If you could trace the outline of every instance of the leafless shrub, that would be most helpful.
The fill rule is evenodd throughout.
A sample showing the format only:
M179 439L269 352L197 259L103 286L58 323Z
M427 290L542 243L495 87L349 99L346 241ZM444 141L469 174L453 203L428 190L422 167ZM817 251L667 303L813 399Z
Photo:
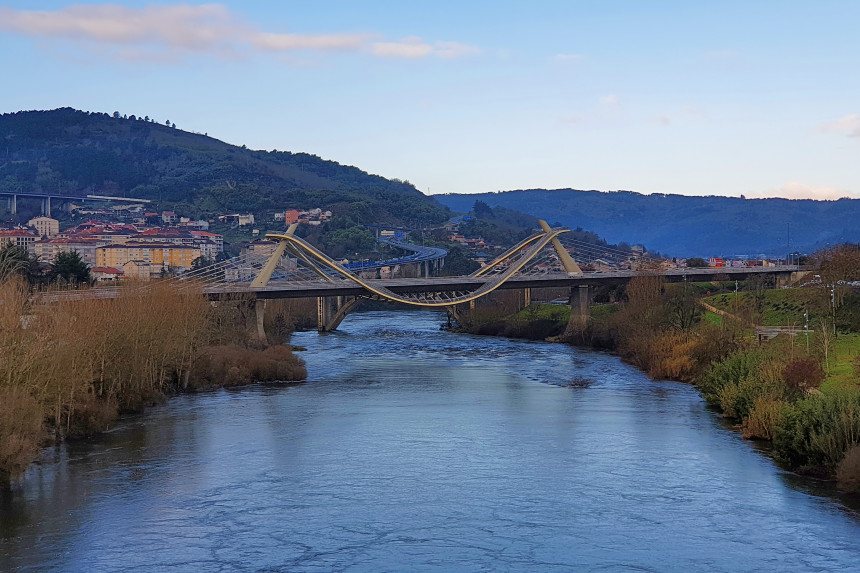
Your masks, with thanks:
M855 493L860 493L860 445L855 445L849 449L837 467L836 474L838 487L843 490Z

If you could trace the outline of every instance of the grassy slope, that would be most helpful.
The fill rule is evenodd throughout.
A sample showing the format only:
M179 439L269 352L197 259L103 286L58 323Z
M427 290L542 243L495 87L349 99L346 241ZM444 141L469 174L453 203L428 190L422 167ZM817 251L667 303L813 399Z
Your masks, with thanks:
M804 311L809 311L810 328L826 317L829 310L827 305L826 294L817 289L774 289L759 292L739 291L736 296L733 292L714 295L704 298L704 302L729 313L734 313L739 309L758 307L758 298L761 298L761 314L758 323L765 326L799 326L804 324Z

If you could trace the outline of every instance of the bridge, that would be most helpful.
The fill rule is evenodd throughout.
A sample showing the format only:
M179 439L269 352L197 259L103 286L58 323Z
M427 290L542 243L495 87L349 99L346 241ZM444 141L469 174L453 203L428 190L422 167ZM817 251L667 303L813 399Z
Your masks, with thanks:
M18 213L18 198L35 198L41 200L41 213L46 216L50 217L51 211L52 199L61 202L79 201L83 203L87 201L108 202L122 202L147 204L152 202L150 200L135 198L94 195L79 195L59 193L43 192L31 192L0 190L0 196L7 196L8 208L13 215Z
M318 303L318 327L320 331L336 329L348 312L363 299L374 299L427 308L445 308L457 315L458 305L469 304L473 309L475 301L497 290L517 289L523 292L524 305L528 306L533 288L562 287L569 289L571 307L582 320L587 320L590 288L598 285L623 283L641 275L658 275L669 281L743 280L755 275L773 275L779 284L786 284L797 277L798 266L718 268L661 268L657 261L620 252L613 253L589 244L564 244L561 239L568 229L553 229L540 220L541 230L528 237L469 276L431 277L427 271L415 278L382 278L378 270L383 264L437 261L444 255L444 250L398 244L394 245L414 252L410 256L359 266L341 264L295 234L295 223L283 234L267 234L278 243L275 251L268 257L247 255L190 272L177 279L178 283L203 290L211 299L254 299L256 307L258 334L264 336L262 319L265 300L287 298L316 298ZM597 256L626 258L627 269L602 272L584 272L571 255L571 250L582 260Z

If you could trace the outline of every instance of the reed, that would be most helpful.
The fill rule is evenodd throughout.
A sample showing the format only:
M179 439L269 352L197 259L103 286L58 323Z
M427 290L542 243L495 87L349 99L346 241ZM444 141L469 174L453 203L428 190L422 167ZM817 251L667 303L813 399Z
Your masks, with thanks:
M138 410L186 388L197 362L218 352L205 350L211 345L231 345L242 352L225 353L216 367L224 372L245 368L241 381L283 379L294 380L304 376L304 367L285 346L259 350L249 350L248 330L242 327L249 311L242 301L213 305L197 291L179 291L166 282L126 285L116 298L73 300L49 303L34 302L24 282L13 278L0 285L0 482L7 483L24 469L45 437L58 439L104 431L119 413ZM212 376L215 383L224 383L226 376Z

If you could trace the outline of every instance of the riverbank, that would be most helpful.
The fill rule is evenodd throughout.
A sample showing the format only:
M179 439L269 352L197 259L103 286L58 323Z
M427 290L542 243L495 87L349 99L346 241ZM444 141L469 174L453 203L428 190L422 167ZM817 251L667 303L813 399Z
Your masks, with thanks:
M580 346L610 350L654 379L670 379L694 384L709 404L720 410L745 438L771 441L773 457L784 467L798 473L835 480L842 490L860 493L860 390L858 386L860 335L833 337L825 331L812 339L808 352L805 343L784 335L767 342L758 342L747 325L728 320L707 321L697 299L679 288L645 277L630 283L628 302L601 308L586 324L563 320L570 314L538 307L504 315L484 310L481 321L465 324L464 332L505 336L562 332L554 339Z
M303 363L284 345L265 346L248 338L248 305L229 303L212 304L197 292L177 290L157 281L144 286L129 286L115 299L67 301L49 303L35 302L23 281L0 283L0 468L0 487L6 487L33 461L42 445L108 430L121 413L139 411L174 394L200 389L270 380L302 380L307 374ZM289 325L276 322L281 341Z

